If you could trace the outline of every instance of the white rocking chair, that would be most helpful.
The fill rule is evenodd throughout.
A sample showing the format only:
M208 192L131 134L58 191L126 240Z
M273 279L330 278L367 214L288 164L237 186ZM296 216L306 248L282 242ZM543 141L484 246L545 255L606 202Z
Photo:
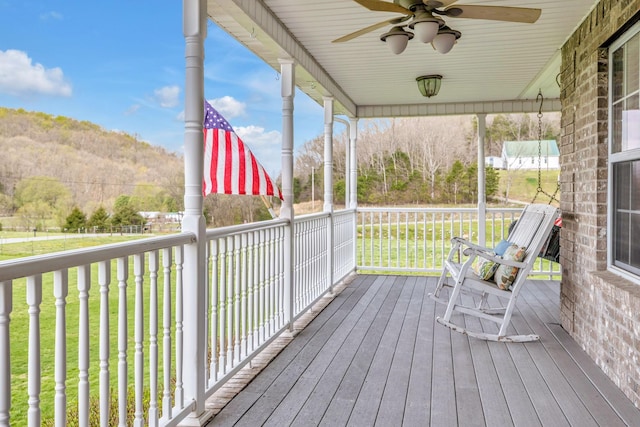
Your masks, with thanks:
M435 291L430 296L437 301L448 305L444 315L435 319L441 324L461 333L484 340L512 342L522 342L538 340L539 335L507 335L507 331L518 295L541 249L548 239L555 221L560 215L560 210L550 205L532 204L526 207L508 237L508 243L522 249L518 253L524 252L524 257L521 261L505 259L494 254L493 249L479 246L457 236L452 239L453 246L449 253ZM454 311L492 321L498 324L500 330L496 335L480 331L474 331L453 323L451 319ZM483 260L495 263L501 278L505 277L503 270L511 270L510 267L516 267L514 279L509 288L509 280L500 280L501 286L490 280L485 280L475 273L472 265ZM479 295L480 299L477 305L467 305L462 303L461 293ZM506 306L495 309L488 306L487 299L491 294L506 302ZM445 286L451 287L448 299L441 297L440 293ZM465 261L455 262L454 257L461 258L461 253L469 257ZM448 283L449 276L453 283Z

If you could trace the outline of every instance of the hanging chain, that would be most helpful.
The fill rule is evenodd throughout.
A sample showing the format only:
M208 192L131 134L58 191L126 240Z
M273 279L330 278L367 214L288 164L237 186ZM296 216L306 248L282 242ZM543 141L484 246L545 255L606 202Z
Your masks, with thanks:
M554 200L559 203L559 201L556 196L560 188L560 183L558 182L555 190L553 194L549 194L542 189L541 167L542 149L542 121L543 115L542 111L544 99L540 88L539 92L536 98L536 102L540 102L539 109L537 116L538 120L538 177L537 183L538 185L536 193L531 203L534 203L538 195L541 193L549 197L549 205ZM548 146L547 151L548 153Z

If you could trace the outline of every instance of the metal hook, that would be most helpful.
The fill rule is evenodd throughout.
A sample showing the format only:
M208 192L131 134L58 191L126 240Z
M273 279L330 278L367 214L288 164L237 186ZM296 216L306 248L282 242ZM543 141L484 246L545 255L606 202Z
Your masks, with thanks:
M541 89L539 89L539 92L536 98L536 102L540 101L539 111L538 115L542 115L542 110L544 99L543 95L542 94Z

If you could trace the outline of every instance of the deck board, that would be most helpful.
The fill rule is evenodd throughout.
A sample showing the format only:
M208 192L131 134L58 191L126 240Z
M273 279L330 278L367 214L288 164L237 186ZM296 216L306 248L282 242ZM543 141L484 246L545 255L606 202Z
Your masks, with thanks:
M589 358L559 325L559 283L548 280L532 281L524 287L512 319L512 330L522 333L538 333L541 342L508 344L483 341L453 332L434 321L444 313L444 307L427 297L436 284L436 277L359 275L339 294L234 398L209 422L208 426L342 426L563 426L640 426L640 412ZM456 314L468 326L495 332L495 324Z

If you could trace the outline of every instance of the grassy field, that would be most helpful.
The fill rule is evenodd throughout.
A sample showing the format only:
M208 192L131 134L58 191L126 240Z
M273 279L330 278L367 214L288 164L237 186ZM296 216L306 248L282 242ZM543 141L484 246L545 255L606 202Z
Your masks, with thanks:
M500 178L498 196L504 198L508 187L508 195L510 201L519 201L525 203L531 203L537 192L538 184L538 170L512 170L514 171L499 170L498 173ZM560 171L558 170L542 170L540 174L541 176L541 189L552 196L556 190ZM536 203L549 203L550 197L541 193L537 195ZM559 191L555 198L560 199ZM556 202L551 204L557 205Z

